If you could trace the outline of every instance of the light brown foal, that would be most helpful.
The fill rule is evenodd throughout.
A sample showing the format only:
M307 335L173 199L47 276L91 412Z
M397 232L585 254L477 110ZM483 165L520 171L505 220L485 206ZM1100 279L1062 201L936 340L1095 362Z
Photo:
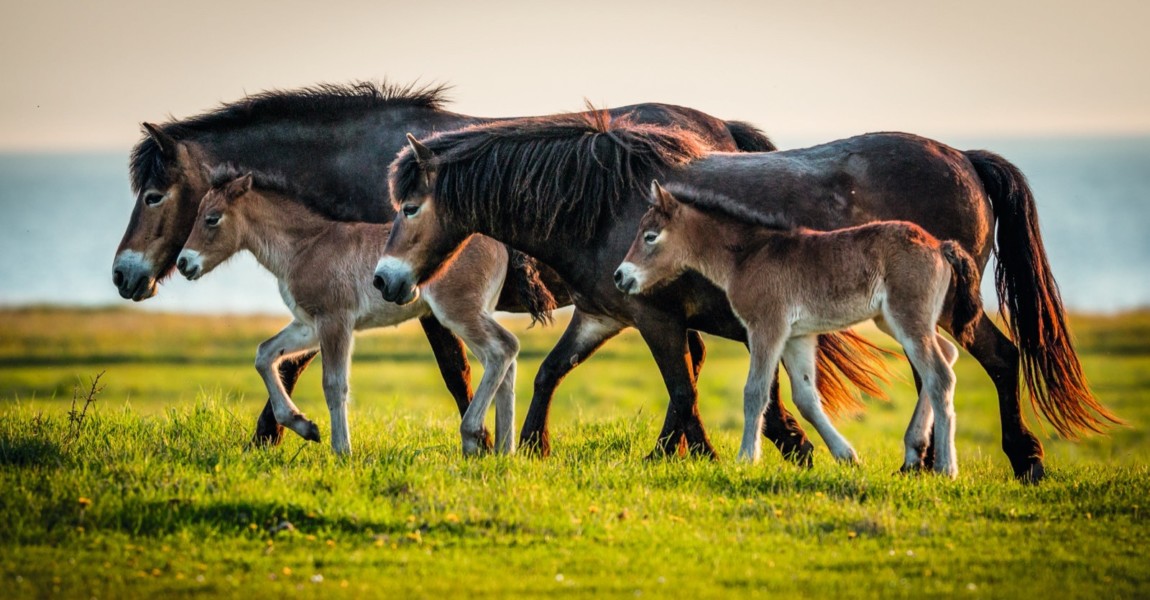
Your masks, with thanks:
M955 293L953 323L962 338L971 335L971 323L981 314L977 270L971 258L955 242L941 242L915 224L896 221L880 222L829 232L813 232L740 211L738 203L706 192L676 188L674 195L653 182L651 207L641 220L639 232L614 277L620 290L633 294L643 293L691 268L725 290L734 311L747 329L752 364L744 392L745 425L738 457L754 463L761 454L760 428L769 397L768 389L781 359L790 377L794 401L805 418L814 425L837 460L857 463L857 454L824 414L817 392L815 362L816 334L838 331L869 319L901 343L924 384L904 440L906 449L903 471L922 469L933 414L935 470L953 478L957 475L953 398L955 381L952 366L958 355L956 347L936 332L948 292Z
M309 440L319 441L318 427L304 416L292 402L277 374L279 362L319 347L323 366L323 387L332 422L332 449L339 454L351 453L347 406L353 331L393 325L433 313L440 322L460 336L484 366L484 374L460 426L464 454L477 454L484 446L483 418L493 399L496 405L496 448L505 454L515 451L514 402L515 363L519 346L516 338L491 317L505 278L508 259L505 246L489 238L474 236L450 265L423 287L419 301L402 306L384 301L372 285L373 271L391 225L328 221L295 200L287 184L269 175L254 175L223 167L212 174L213 186L201 201L194 228L177 261L178 270L191 280L200 278L235 253L247 249L278 279L282 298L296 319L258 348L256 366L267 387L277 421Z

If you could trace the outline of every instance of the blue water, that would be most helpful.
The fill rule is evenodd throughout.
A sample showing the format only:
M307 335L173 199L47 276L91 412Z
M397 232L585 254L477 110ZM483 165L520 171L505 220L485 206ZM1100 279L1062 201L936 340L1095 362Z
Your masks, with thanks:
M1150 137L1135 138L944 140L960 148L986 148L1002 154L1026 172L1037 197L1045 244L1066 305L1077 310L1107 312L1150 305L1150 238L1145 231L1150 225ZM123 303L111 282L111 263L132 209L126 153L83 154L0 154L0 305L43 304L106 305ZM273 280L246 253L194 284L175 276L163 285L158 296L138 305L151 310L191 312L285 313ZM989 282L985 289L986 298L994 298Z

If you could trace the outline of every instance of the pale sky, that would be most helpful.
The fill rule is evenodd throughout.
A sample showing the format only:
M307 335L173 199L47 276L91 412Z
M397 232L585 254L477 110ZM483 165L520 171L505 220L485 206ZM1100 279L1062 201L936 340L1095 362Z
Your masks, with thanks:
M1006 135L1150 134L1150 2L1143 1L880 0L807 2L719 1L442 2L425 0L349 2L139 1L81 2L6 0L0 9L0 150L127 149L139 138L139 122L190 116L253 91L362 79L452 83L452 111L481 116L529 115L580 109L584 97L602 106L657 101L692 106L722 118L750 120L780 141L829 139L875 130L904 130L935 137Z

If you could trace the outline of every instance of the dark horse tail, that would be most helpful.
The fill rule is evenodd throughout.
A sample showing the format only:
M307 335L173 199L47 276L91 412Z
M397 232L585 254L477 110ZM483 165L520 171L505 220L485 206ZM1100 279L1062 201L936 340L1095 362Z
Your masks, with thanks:
M951 287L954 293L954 302L952 312L952 330L957 340L965 346L969 346L974 337L974 325L983 312L980 296L980 281L979 270L973 259L956 241L944 241L940 248L942 255L950 265L953 273Z
M514 312L528 312L531 316L533 325L537 323L548 324L553 322L552 311L558 307L558 302L551 289L560 289L566 296L566 287L550 269L533 258L507 245L508 257L507 273L496 309Z
M1101 433L1110 424L1122 424L1121 420L1104 408L1090 392L1066 325L1063 305L1044 250L1033 194L1024 176L1018 168L997 154L978 150L964 153L973 165L991 200L997 222L995 279L1000 311L1005 317L1021 356L1022 371L1032 402L1062 436L1073 440L1086 431Z
M874 398L886 399L882 384L888 382L887 369L881 359L882 355L891 353L872 344L863 337L849 330L843 332L818 336L819 346L816 381L823 406L832 416L862 410L859 392ZM763 131L748 123L740 121L724 121L726 126L740 152L772 152L778 149Z
M740 121L725 121L725 124L739 151L744 152L772 152L778 149L763 131L748 123Z

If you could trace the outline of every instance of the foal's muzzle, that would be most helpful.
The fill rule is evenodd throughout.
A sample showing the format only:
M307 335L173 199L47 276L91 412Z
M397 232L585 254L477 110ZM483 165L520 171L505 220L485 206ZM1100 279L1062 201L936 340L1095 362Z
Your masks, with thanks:
M402 305L408 304L416 300L419 295L419 289L415 282L414 274L409 266L404 262L394 257L384 257L378 264L373 279L373 286L380 291L384 300Z
M626 294L635 294L639 292L641 286L636 273L637 269L630 263L623 263L614 273L614 281L617 288L622 292Z

